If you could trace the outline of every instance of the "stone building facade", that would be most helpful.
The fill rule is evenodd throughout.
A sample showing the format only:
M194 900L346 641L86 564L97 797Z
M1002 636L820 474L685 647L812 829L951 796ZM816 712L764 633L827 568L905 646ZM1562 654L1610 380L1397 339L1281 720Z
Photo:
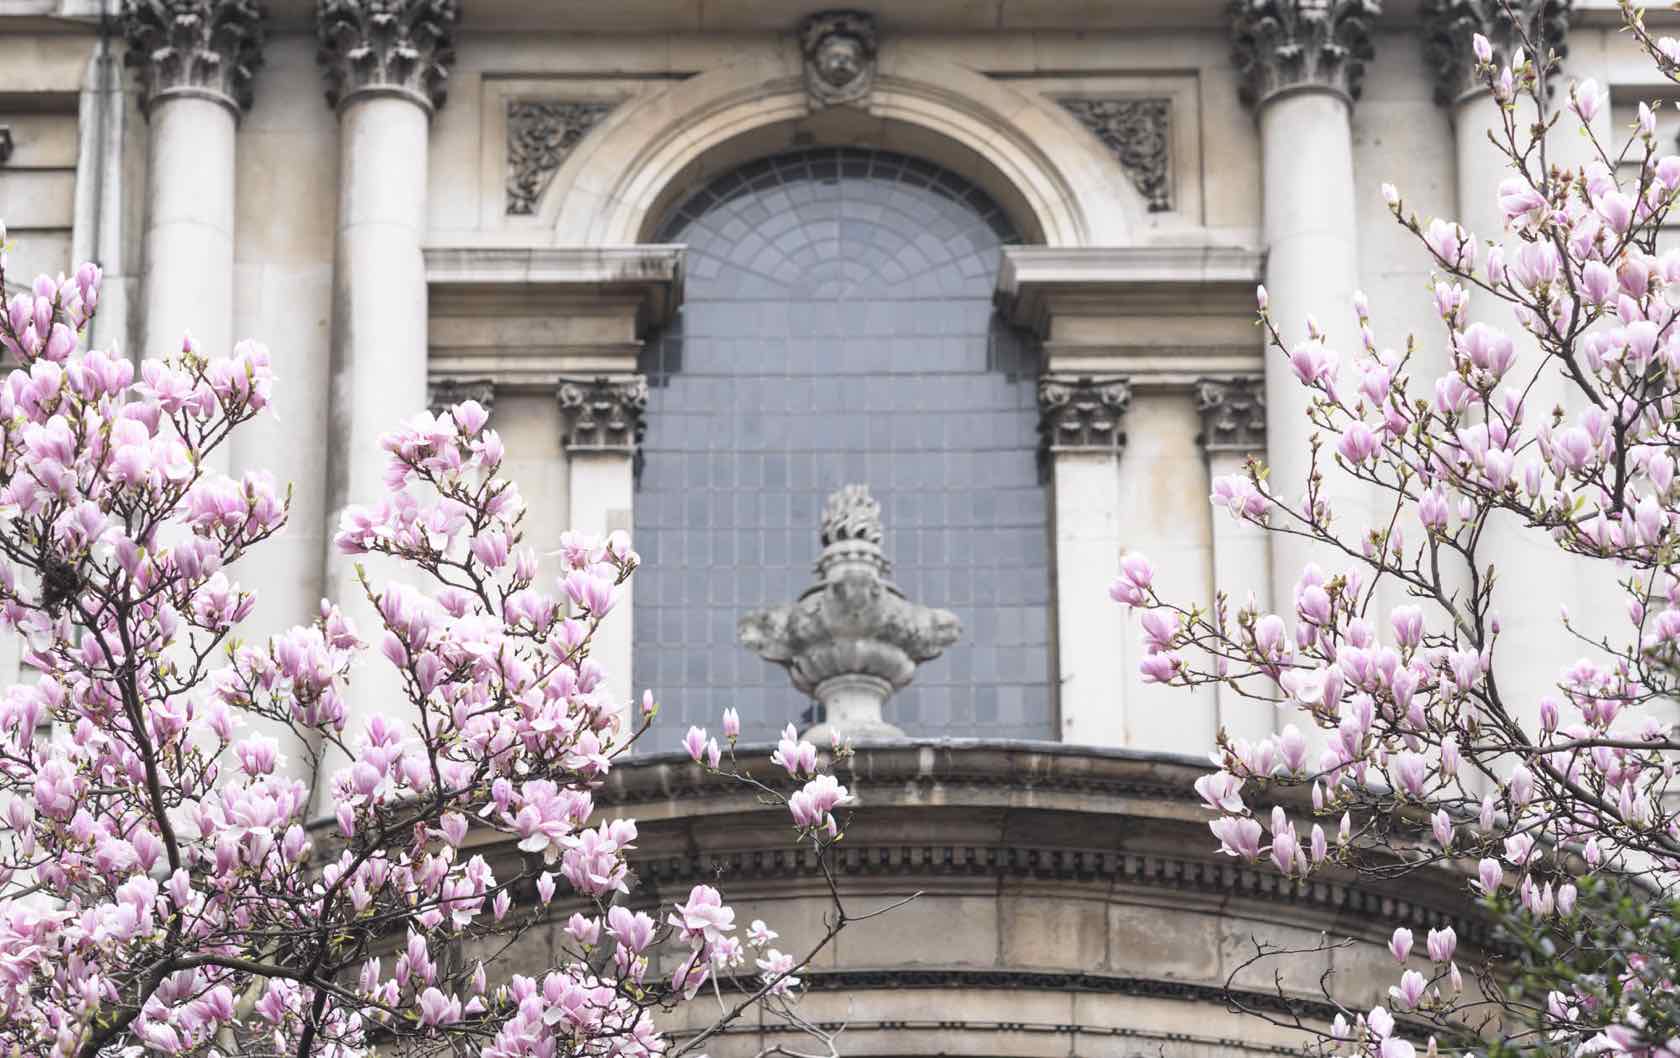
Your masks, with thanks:
M95 341L160 354L191 334L207 350L250 335L270 346L281 382L277 408L226 458L294 482L291 528L241 580L261 593L261 631L309 618L322 595L349 598L351 569L326 544L342 505L380 489L379 434L401 415L471 395L493 410L540 547L566 530L629 530L647 562L600 651L622 688L657 687L667 712L654 751L739 704L750 741L817 718L783 672L736 644L738 620L806 589L824 497L848 482L870 485L903 599L950 611L962 626L885 706L896 735L864 748L854 780L866 803L847 884L872 898L924 892L892 925L842 942L810 978L819 1017L852 1022L846 1053L1197 1054L1287 1046L1294 1038L1227 1013L1219 991L1253 935L1311 937L1324 928L1368 937L1377 909L1447 907L1448 895L1319 886L1302 893L1216 858L1187 784L1218 730L1262 738L1275 720L1207 689L1186 694L1140 683L1136 637L1103 591L1125 549L1149 553L1175 596L1285 599L1306 553L1213 516L1208 482L1264 452L1282 481L1300 481L1308 430L1298 392L1263 353L1252 319L1255 283L1268 285L1275 317L1298 326L1310 311L1352 349L1351 293L1364 289L1391 335L1430 329L1424 257L1386 214L1378 183L1399 183L1413 208L1497 232L1490 98L1466 82L1470 34L1513 39L1496 0L891 0L850 10L779 0L0 0L0 212L18 241L14 276L96 259L108 278ZM778 856L774 819L724 849L715 821L757 812L656 751L616 771L608 796L647 821L643 876L660 888L721 866L785 922L821 908L797 862ZM1665 95L1605 1L1518 0L1512 6L1566 53L1569 72L1610 86L1606 133L1637 99ZM1532 573L1506 585L1507 630L1550 652L1556 581L1536 554ZM355 708L380 708L374 678Z

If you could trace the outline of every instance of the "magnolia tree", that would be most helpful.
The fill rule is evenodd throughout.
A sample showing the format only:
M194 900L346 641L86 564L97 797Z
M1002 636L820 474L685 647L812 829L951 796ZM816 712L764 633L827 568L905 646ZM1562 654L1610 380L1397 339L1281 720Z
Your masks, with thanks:
M313 624L247 643L234 634L258 601L237 583L238 562L284 526L289 500L267 473L218 474L206 458L268 406L273 379L266 350L246 343L228 357L202 354L189 340L177 357L136 364L78 344L99 303L100 269L85 264L72 277L41 278L0 311L0 344L19 365L0 385L0 615L36 678L0 692L0 1056L71 1058L158 1055L348 1058L373 1052L522 1057L683 1055L757 1004L789 1016L800 968L850 920L833 885L827 932L804 955L781 952L763 921L741 926L716 889L701 884L673 907L637 904L626 859L638 836L634 821L597 817L591 792L657 714L650 695L636 707L613 699L589 647L638 561L626 538L561 537L559 580L541 577L516 487L500 475L504 447L476 402L416 417L381 441L389 459L385 496L346 513L335 543L346 555L376 555L393 580L360 579L377 620L360 629L329 602ZM696 762L789 809L789 841L809 845L825 871L847 792L790 729L771 761L787 778L760 781L733 760L738 719L724 716L725 749L698 730L687 741ZM370 665L395 669L401 694L363 722L347 722L346 689ZM554 966L498 965L494 953L540 922L554 933ZM660 1013L691 1000L715 1005L688 1015L680 1042L661 1036ZM308 761L348 762L318 777L281 759L288 746ZM480 851L498 844L516 851L495 872ZM326 791L321 819L310 814L311 779Z
M1680 750L1674 719L1680 692L1680 250L1659 251L1659 233L1680 198L1680 156L1663 153L1649 105L1623 140L1604 142L1591 129L1608 96L1595 82L1565 82L1555 56L1529 42L1500 67L1482 37L1474 42L1477 74L1501 104L1502 123L1489 132L1509 168L1498 194L1503 231L1474 233L1447 219L1419 220L1392 185L1382 191L1394 215L1433 259L1438 333L1388 348L1363 297L1355 298L1363 349L1335 350L1312 321L1272 319L1262 287L1258 315L1271 348L1307 392L1314 435L1308 480L1279 481L1259 462L1214 483L1213 502L1239 520L1312 541L1321 562L1285 572L1296 588L1277 613L1217 595L1210 608L1175 602L1142 555L1126 555L1112 597L1142 613L1144 679L1178 686L1219 685L1280 714L1281 734L1255 742L1220 736L1215 771L1198 781L1220 851L1303 882L1329 870L1391 879L1425 869L1458 878L1499 927L1478 951L1461 950L1452 927L1392 931L1393 987L1376 1008L1324 986L1340 1014L1313 1027L1319 1047L1338 1053L1410 1058L1420 1049L1680 1052L1680 821L1673 783ZM1583 580L1601 579L1626 605L1587 616L1604 630L1558 618L1579 644L1579 661L1500 634L1500 583L1527 575L1494 552L1501 522L1531 535ZM1680 84L1680 41L1652 36L1624 0L1628 30L1668 78ZM1497 677L1524 665L1556 670L1555 691L1526 701ZM1547 137L1580 134L1592 160L1572 168L1548 154ZM1303 959L1307 953L1259 946L1257 958ZM1360 511L1332 509L1331 494L1359 496Z

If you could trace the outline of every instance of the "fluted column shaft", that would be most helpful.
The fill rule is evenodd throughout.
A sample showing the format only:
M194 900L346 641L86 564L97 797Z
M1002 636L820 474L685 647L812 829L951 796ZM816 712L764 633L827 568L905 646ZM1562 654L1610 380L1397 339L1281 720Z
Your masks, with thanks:
M1504 241L1504 216L1498 204L1500 183L1515 174L1506 156L1488 139L1488 131L1503 128L1502 104L1474 77L1472 39L1479 32L1493 44L1495 64L1505 65L1525 34L1566 54L1567 3L1556 0L1516 0L1508 9L1502 0L1435 0L1425 8L1426 49L1437 79L1437 99L1451 110L1455 140L1457 221L1483 244L1477 261L1485 258L1487 240ZM1556 694L1558 671L1583 653L1583 647L1562 627L1559 604L1575 607L1579 566L1547 537L1504 511L1489 519L1477 557L1478 567L1497 566L1493 605L1502 626L1494 664L1501 692L1514 713L1532 727L1538 723L1540 697ZM1519 355L1510 379L1526 381L1541 366L1539 346L1522 331L1507 305L1490 297L1473 294L1467 314L1469 322L1483 322L1514 337ZM1530 427L1548 417L1554 405L1571 403L1560 373L1547 367L1527 404ZM1568 115L1547 145L1555 149L1578 140ZM1533 101L1519 96L1519 129L1533 124Z
M240 113L252 103L252 77L261 62L262 14L252 0L126 0L122 12L127 64L136 70L149 126L145 217L143 231L142 356L160 356L179 351L187 332L205 356L227 356L232 350L235 201L235 139ZM212 461L225 470L228 457L223 449Z
M427 287L421 247L426 223L430 122L434 109L443 103L447 65L453 58L448 34L459 13L454 0L319 0L316 24L329 101L339 115L340 150L329 427L331 437L327 513L327 593L352 617L365 638L376 639L382 626L356 575L357 561L340 555L330 542L345 506L378 502L387 458L378 445L380 436L427 407ZM347 701L347 736L353 745L374 713L405 720L406 709L397 672L378 658L369 658L356 674ZM360 559L376 591L395 570L371 556ZM341 762L328 759L328 772Z

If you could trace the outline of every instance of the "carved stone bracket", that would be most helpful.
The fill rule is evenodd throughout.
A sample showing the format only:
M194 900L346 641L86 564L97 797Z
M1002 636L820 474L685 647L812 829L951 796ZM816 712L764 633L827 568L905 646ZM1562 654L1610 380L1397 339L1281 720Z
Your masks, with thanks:
M1561 58L1567 56L1567 29L1573 0L1426 0L1422 6L1424 47L1427 64L1436 81L1436 100L1445 106L1481 88L1474 75L1473 36L1483 34L1493 47L1493 63L1505 65L1516 48L1523 45L1525 35L1534 47L1529 47L1530 55L1540 49L1551 49Z
M1145 198L1151 213L1172 210L1170 169L1171 143L1170 126L1171 100L1164 98L1062 98L1057 101L1099 139L1127 173L1133 184Z
M1278 92L1304 85L1319 85L1341 93L1354 100L1360 96L1365 63L1373 57L1369 21L1380 13L1380 0L1232 0L1233 61L1239 76L1239 95L1248 105L1257 105Z
M435 416L440 415L451 406L471 400L476 402L489 414L493 414L496 392L493 380L487 379L468 380L446 379L433 379L428 386L428 410Z
M819 582L790 605L750 612L740 619L737 636L742 645L766 660L786 668L796 689L820 702L826 709L827 721L806 734L816 740L826 738L828 727L850 738L900 738L903 732L883 719L885 699L911 681L918 665L938 656L960 637L961 624L953 613L910 603L887 578L890 568L882 552L881 508L864 485L848 485L829 496L820 524L822 549L816 566Z
M238 112L249 109L254 101L253 78L262 63L265 10L256 0L124 0L121 12L126 64L136 69L142 90L141 105L147 114L158 99L173 94L187 94L216 99Z
M813 109L860 102L869 95L875 81L878 38L874 16L862 11L838 10L810 15L800 23L799 38L804 66L804 83Z
M641 441L645 432L648 388L644 375L559 380L557 395L564 422L563 446L569 452L588 451L619 452L639 459Z
M529 215L535 212L538 201L555 174L576 145L615 107L615 103L597 102L510 100L507 105L506 126L507 152L507 215Z
M1040 378L1038 392L1040 449L1042 458L1057 452L1119 452L1125 445L1123 418L1131 399L1130 383L1124 378L1097 379L1087 376L1046 376Z
M1203 426L1201 442L1206 452L1264 453L1266 449L1266 415L1263 378L1259 376L1237 376L1225 378L1199 380L1195 389Z
M460 15L460 0L317 0L317 59L323 66L328 104L336 108L359 91L385 91L407 95L432 111L445 103L449 68L454 59L452 30Z

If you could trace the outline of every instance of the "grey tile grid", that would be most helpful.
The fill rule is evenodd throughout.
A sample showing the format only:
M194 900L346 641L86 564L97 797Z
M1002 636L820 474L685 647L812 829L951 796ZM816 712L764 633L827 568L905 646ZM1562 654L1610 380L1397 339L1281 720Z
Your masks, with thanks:
M889 716L912 734L1050 738L1047 499L1035 469L1034 350L994 321L989 302L1001 246L1015 238L1002 213L983 193L928 163L887 152L824 148L755 161L697 191L670 217L659 237L691 247L685 305L676 324L647 348L644 365L652 383L644 470L637 498L638 546L648 563L638 577L635 633L638 684L655 687L667 711L654 748L672 748L690 722L713 726L723 707L740 708L746 738L764 738L808 708L782 672L734 645L735 622L745 609L788 601L810 584L818 515L827 492L848 481L866 481L883 504L887 548L899 585L916 601L955 609L966 625L963 639L887 705Z

